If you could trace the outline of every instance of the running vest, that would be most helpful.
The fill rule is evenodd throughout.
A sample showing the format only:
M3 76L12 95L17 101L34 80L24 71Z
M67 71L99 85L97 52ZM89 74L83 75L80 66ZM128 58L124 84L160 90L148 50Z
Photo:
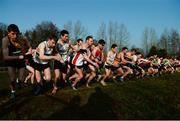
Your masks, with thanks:
M49 60L42 60L39 58L39 54L37 51L34 56L34 58L33 58L36 63L44 64L48 64ZM45 42L41 42L45 45L44 51L44 55L48 56L52 54L53 49L48 47L47 42L48 41L43 41Z
M87 54L87 50L85 49L80 49L74 56L72 60L72 64L78 66L82 66L84 63L84 58L83 54Z
M18 48L13 44L12 43L9 39L8 37L5 39L8 39L10 44L9 45L8 47L9 51L9 55L12 56L18 56L23 54L22 51L22 49L20 48Z
M69 50L69 45L70 47L69 43L64 43L64 45L63 45L59 43L57 43L56 46L56 48L59 54L60 54L64 61L67 61L68 59L68 58L69 52L68 54Z
M161 62L165 65L170 65L170 61L167 59L163 59L163 62Z
M116 56L116 53L115 53L112 55L107 57L107 61L108 59L111 63L112 64L113 64ZM108 62L105 62L105 65L108 65L110 65L106 63Z
M101 50L97 50L95 54L95 57L100 61L101 61L102 55L102 51Z

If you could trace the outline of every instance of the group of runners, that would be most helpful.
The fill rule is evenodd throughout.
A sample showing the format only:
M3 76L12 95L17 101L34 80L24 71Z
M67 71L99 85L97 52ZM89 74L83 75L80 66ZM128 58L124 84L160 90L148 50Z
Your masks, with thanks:
M167 58L159 57L155 55L148 58L144 58L142 53L135 49L128 50L128 47L123 47L119 52L117 44L112 44L110 49L105 55L104 47L107 46L105 40L101 39L96 43L94 41L92 36L87 36L85 41L78 39L74 45L69 39L69 32L66 30L62 30L58 39L53 35L49 35L46 40L40 43L36 48L32 49L32 48L29 42L26 38L19 35L20 32L18 26L14 24L8 25L8 35L2 39L2 43L3 55L4 59L7 63L9 76L10 80L11 98L15 98L16 86L21 87L23 83L28 83L28 80L30 80L31 84L34 85L34 94L37 95L42 94L44 88L50 86L52 95L56 93L60 87L58 86L58 82L62 82L69 85L73 90L77 90L79 84L83 79L87 88L90 88L92 80L99 82L102 86L106 86L108 81L115 80L121 82L129 78L141 78L147 76L153 76L160 75L164 73L173 73L180 69L180 61L174 58ZM28 70L28 74L25 74L25 70ZM54 75L52 79L52 72Z

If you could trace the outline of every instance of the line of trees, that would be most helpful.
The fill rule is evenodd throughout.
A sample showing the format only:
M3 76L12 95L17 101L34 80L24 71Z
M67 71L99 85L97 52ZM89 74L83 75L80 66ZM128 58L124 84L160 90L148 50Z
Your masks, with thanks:
M159 40L156 33L156 31L152 28L150 28L146 27L143 32L142 35L142 47L144 51L145 55L150 55L148 56L153 55L150 53L156 53L151 51L154 50L166 51L168 52L164 52L167 53L169 55L176 56L180 56L180 36L177 30L173 29L170 30L166 29L164 30L160 36ZM155 48L157 49L154 49Z
M87 27L82 24L79 20L75 22L69 21L63 25L61 29L60 28L56 25L50 21L44 21L39 24L38 24L33 28L30 30L26 30L25 32L21 33L26 36L30 42L33 47L35 47L41 42L47 39L48 34L53 34L57 36L58 38L60 30L65 29L69 31L70 35L70 39L73 43L79 38L85 39L85 37L90 34L89 33ZM165 29L163 33L161 35L159 39L156 33L155 29L146 27L142 33L142 48L143 49L139 48L145 55L151 55L152 51L154 47L157 48L162 51L162 50L167 51L167 54L174 55L180 55L180 38L179 34L175 29L169 30ZM103 22L98 27L96 35L94 36L95 40L103 39L106 40L107 45L106 47L106 51L109 50L111 44L114 43L118 44L120 50L123 46L128 46L130 49L130 45L129 43L131 39L130 37L130 33L127 28L126 25L119 23L115 21L111 21L107 24ZM7 25L3 23L0 23L0 55L1 53L0 58L2 61L2 39L7 33Z
M114 43L115 43L120 47L118 48L122 48L124 46L128 46L130 38L130 33L129 33L127 28L124 24L120 24L117 22L110 21L108 25L108 26L104 23L105 22L101 23L97 32L96 38L98 39L102 39L106 40L108 46L105 46L108 48L105 50L109 50L111 44L112 45Z
M3 57L2 56L2 39L6 34L7 36L7 30L6 32L7 28L7 25L2 23L0 23L0 65L2 61L1 61Z

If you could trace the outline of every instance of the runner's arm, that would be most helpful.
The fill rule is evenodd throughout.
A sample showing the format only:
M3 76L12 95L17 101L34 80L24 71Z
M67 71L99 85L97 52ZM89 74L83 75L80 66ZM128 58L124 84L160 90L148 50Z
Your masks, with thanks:
M23 56L22 55L18 56L9 56L9 47L8 49L9 41L7 39L3 39L2 42L2 46L3 56L4 60L12 60L19 59L23 59Z

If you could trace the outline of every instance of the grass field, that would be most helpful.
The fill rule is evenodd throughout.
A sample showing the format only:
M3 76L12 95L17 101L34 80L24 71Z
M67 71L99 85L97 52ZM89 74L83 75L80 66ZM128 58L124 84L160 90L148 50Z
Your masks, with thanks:
M77 91L72 90L69 86L62 89L60 89L56 95L51 95L50 91L42 95L36 96L33 95L31 86L22 89L17 91L17 97L16 101L9 100L8 81L8 75L5 73L0 73L0 119L138 119L180 119L180 73L170 74L166 74L159 77L154 77L136 80L132 80L121 83L108 82L108 86L103 87L98 83L93 83L91 88L87 88L81 85Z

